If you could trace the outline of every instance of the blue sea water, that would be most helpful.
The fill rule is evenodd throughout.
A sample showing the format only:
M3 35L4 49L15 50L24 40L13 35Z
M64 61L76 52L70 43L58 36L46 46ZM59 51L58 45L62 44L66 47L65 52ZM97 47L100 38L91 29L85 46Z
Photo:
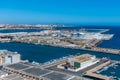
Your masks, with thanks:
M104 41L100 44L97 46L102 47L109 48L120 49L120 27L110 27L110 31L104 33L110 34L114 34L114 36L111 40L105 41Z
M24 59L27 59L31 61L29 62L35 61L41 63L46 62L50 60L59 58L64 56L73 55L78 54L76 53L81 53L81 54L85 53L89 53L95 55L100 58L105 57L107 57L114 60L120 60L120 56L111 54L106 54L97 52L87 51L80 50L67 48L55 47L41 45L37 45L25 43L18 43L14 42L10 42L8 43L0 43L0 49L6 49L12 51L20 53L22 55L22 59L26 60Z
M30 62L35 61L41 63L43 63L53 59L57 59L63 57L63 56L74 55L78 53L82 54L87 53L94 55L95 55L99 58L105 57L109 58L113 60L117 60L120 61L120 55L107 54L98 52L87 51L81 50L72 49L66 48L54 47L48 46L38 45L23 43L10 42L8 43L0 43L0 49L6 49L12 51L16 52L14 51L16 51L21 54L22 59L24 60L28 59ZM120 49L120 42L119 44L120 39L120 35L119 30L120 32L120 27L104 27L105 29L109 29L111 30L105 33L110 34L108 33L113 34L115 34L113 38L112 39L108 41L104 41L100 44L98 45L99 47L114 48ZM75 29L79 29L82 27L68 27L64 28L58 28L61 29L71 29L69 30ZM116 75L115 73L115 76L120 77L120 75L117 75L118 73L120 74L120 68L116 69L114 69L114 72L117 73ZM108 73L111 72L111 67L110 70L106 71L105 71L101 74L104 74L110 76L112 75ZM22 32L24 31L29 32L40 31L38 30L31 30L33 31L29 30L31 31L27 30L28 31L24 30L21 30L23 31L19 30ZM8 32L6 33L11 32L12 32L14 31L8 30L4 30L6 31L0 31L1 32L5 32L3 33ZM101 29L103 27L92 27L93 30L93 28L99 28ZM91 27L86 27L87 28L91 28ZM19 32L20 31L16 31L14 32Z

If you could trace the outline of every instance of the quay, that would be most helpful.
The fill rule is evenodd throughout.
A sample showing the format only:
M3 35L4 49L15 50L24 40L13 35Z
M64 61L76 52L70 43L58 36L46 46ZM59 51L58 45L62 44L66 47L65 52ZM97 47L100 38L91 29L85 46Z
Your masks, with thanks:
M94 47L90 49L82 49L85 50L93 51L105 53L112 54L120 55L120 50L118 49L105 48L95 47Z

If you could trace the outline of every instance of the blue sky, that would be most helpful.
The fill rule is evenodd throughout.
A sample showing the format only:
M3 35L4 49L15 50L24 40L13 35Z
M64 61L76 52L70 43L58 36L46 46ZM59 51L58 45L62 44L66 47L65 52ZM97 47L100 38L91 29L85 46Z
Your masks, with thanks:
M16 23L22 24L26 23L31 24L44 23L72 23L89 24L116 24L120 25L120 0L0 0L0 23L11 23L18 24Z

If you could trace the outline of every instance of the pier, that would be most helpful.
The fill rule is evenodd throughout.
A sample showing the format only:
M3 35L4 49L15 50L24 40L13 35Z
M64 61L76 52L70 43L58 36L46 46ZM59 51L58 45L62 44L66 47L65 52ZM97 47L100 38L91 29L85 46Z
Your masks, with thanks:
M118 49L105 48L95 47L94 47L90 49L84 49L87 50L99 52L107 53L111 54L115 54L120 55L120 50Z

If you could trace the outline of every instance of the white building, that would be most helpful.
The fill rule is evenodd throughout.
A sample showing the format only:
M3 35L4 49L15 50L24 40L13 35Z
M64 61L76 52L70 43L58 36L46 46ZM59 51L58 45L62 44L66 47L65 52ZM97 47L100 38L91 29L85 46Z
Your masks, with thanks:
M98 61L99 63L99 59L96 58L96 56L88 54L85 54L81 55L71 58L68 59L67 63L64 63L57 66L58 68L62 69L66 69L70 71L76 72L80 70L88 67L92 65L97 63Z
M100 61L97 59L96 60L96 56L88 54L82 54L84 55L77 56L73 58L69 58L68 62L69 62L71 66L76 70L74 71L78 71L82 69L92 65Z
M12 62L13 64L16 63L20 62L20 56L21 58L20 54L15 53L17 54L13 55L12 56Z
M12 52L5 50L0 50L0 65L5 65L12 64L20 62L21 58L20 54L13 52Z

